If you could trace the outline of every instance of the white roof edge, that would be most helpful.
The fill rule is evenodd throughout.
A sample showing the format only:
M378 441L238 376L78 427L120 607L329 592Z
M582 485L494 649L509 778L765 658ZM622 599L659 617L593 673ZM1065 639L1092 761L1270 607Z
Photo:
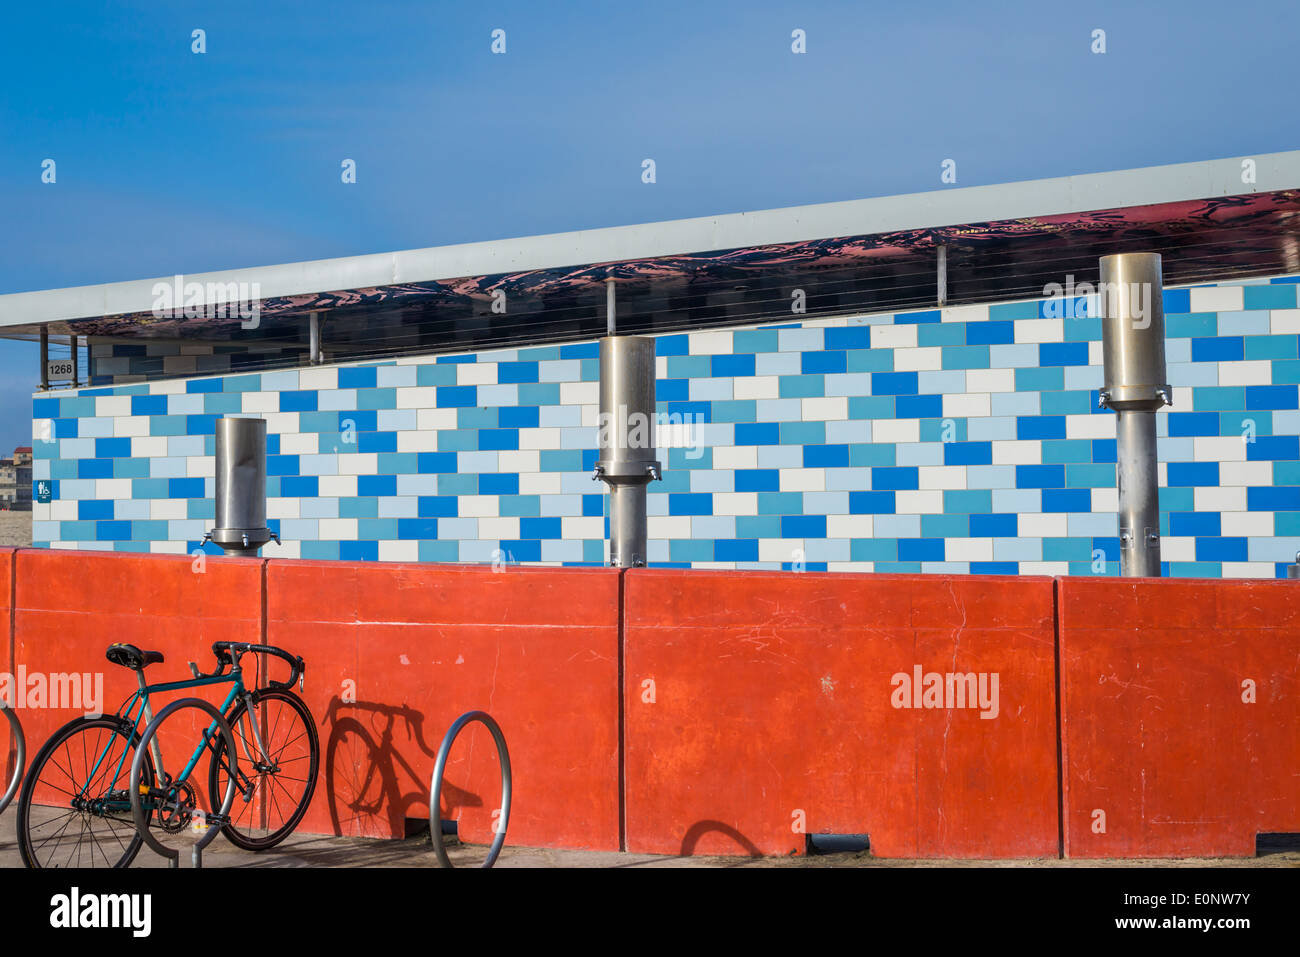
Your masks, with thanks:
M268 298L648 258L998 220L1008 220L1300 188L1300 150L976 187L964 187L901 195L419 249L186 275L186 283L257 283L261 299ZM156 283L172 283L172 276L0 295L0 327L151 311ZM1255 183L1242 183L1243 160L1255 161Z

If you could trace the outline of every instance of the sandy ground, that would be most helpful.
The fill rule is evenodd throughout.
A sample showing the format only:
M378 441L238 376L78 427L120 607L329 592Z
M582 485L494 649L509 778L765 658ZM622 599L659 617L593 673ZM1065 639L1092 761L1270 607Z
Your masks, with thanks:
M32 513L28 511L0 511L0 547L23 547L32 545Z

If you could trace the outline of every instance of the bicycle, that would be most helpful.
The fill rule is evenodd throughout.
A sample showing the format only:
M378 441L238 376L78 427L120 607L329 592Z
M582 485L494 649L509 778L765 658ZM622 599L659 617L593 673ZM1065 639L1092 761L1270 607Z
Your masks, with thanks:
M215 720L208 726L181 773L173 778L165 769L157 736L151 741L136 784L144 798L146 822L175 834L195 821L220 826L227 839L245 850L262 851L281 843L303 819L314 792L319 764L319 746L313 717L303 700L290 690L295 682L303 689L304 660L274 646L220 640L211 646L218 665L210 674L202 674L194 662L189 663L193 679L150 685L143 674L147 665L164 662L163 654L118 643L106 649L107 660L136 672L139 687L113 715L76 718L55 732L33 761L19 797L17 827L21 856L26 867L127 867L136 856L143 841L134 824L129 791L130 755L153 716L150 694L225 683L234 683L220 709L246 762L230 757ZM290 680L248 689L243 682L242 656L248 653L278 657L290 665ZM219 809L230 777L236 781L235 802L224 818L202 810L191 778L205 751L209 753L208 808ZM245 763L254 772L251 777L241 769ZM297 766L306 760L305 777Z

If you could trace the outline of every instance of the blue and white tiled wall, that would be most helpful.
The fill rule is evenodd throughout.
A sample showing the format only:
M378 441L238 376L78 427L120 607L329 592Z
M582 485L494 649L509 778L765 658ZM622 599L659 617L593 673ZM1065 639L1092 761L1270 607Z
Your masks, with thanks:
M1101 378L1100 325L1079 302L1065 302L1066 318L1050 318L1057 304L1037 300L663 336L658 339L659 411L702 423L659 455L668 468L649 496L650 560L657 564L925 572L1116 574L1115 416L1096 407ZM50 546L169 552L191 551L212 523L213 428L221 414L261 415L269 421L269 514L285 545L263 549L269 556L416 561L599 563L606 558L604 486L591 480L597 438L598 364L595 342L561 346L151 382L35 398L35 479L52 479L54 501L34 506L34 539ZM1296 276L1166 291L1167 355L1175 406L1158 416L1163 552L1170 575L1276 577L1300 548L1300 321Z

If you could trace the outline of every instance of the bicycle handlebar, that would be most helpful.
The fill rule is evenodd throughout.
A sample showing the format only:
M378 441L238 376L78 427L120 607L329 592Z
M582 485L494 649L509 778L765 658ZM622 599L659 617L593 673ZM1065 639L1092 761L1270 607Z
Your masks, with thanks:
M295 683L299 683L301 689L305 672L305 663L303 659L275 646L248 643L244 642L218 641L213 644L212 650L220 665L219 673L223 673L226 666L231 665L242 655L249 652L267 654L284 660L291 668L290 678L284 682L278 682L267 678L268 687L281 690L291 689Z

